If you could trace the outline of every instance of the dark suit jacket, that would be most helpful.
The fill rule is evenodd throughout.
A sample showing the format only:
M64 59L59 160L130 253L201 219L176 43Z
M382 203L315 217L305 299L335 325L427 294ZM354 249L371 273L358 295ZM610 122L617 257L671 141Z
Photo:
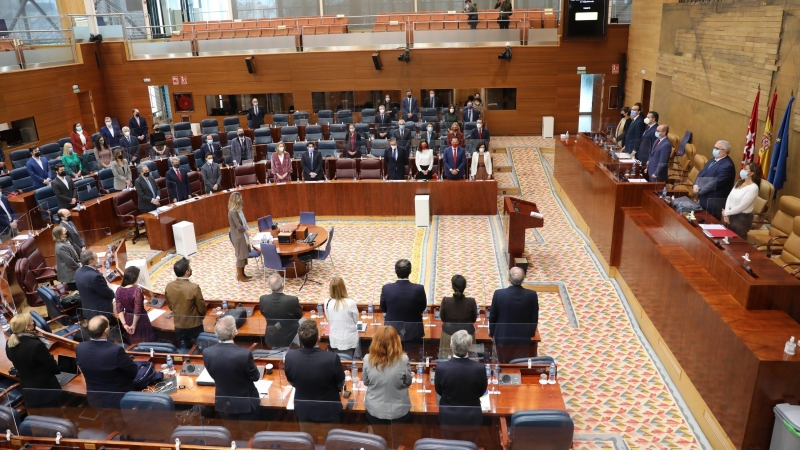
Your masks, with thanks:
M185 169L179 169L181 174L181 179L179 180L174 168L170 168L166 175L166 184L170 199L175 199L178 201L186 200L191 192L188 173Z
M462 120L464 123L469 122L475 122L480 118L480 114L477 110L473 109L464 108L463 111L462 116ZM470 115L471 113L471 117L470 119Z
M490 330L490 336L494 338L495 344L510 344L521 345L528 344L535 333L538 320L538 314L539 308L537 292L518 286L509 286L508 288L495 290L491 305L489 322Z
M207 158L208 154L212 154L214 158L214 162L219 164L223 164L222 156L222 152L219 143L214 142L210 149L207 143L204 143L201 147L203 154L203 159Z
M389 136L392 120L392 116L391 111L387 109L384 114L382 119L380 112L376 112L375 120L377 137L383 137L388 138ZM385 132L385 137L380 135Z
M645 128L644 119L641 113L634 118L630 125L625 133L623 145L629 152L634 150L639 145L638 141L641 139ZM629 145L635 146L632 148L628 148Z
M259 372L254 362L252 354L247 348L239 347L232 343L221 343L204 349L202 357L205 366L215 383L215 410L225 414L238 414L251 412L258 409L260 396L253 382L258 381L259 377Z
M145 213L155 210L158 206L151 203L153 199L153 192L158 197L160 190L152 176L144 177L140 176L135 180L134 185L138 198L138 208L140 212ZM151 191L147 186L148 182L152 186L153 190Z
M422 322L422 314L427 306L427 297L423 285L411 283L408 279L398 280L394 283L384 285L381 292L380 301L381 310L384 314L385 324L395 327L403 342L412 342L421 341L424 334L424 328Z
M44 180L50 177L50 169L48 161L46 157L40 155L40 160L42 163L42 167L39 166L33 157L27 160L26 165L27 172L32 179L34 189L44 187Z
M51 185L52 189L58 200L58 205L60 209L68 209L76 206L71 203L72 199L77 198L77 192L73 181L70 176L65 176L66 185L62 182L60 178L56 177L52 180Z
M395 130L391 135L397 140L397 144L399 148L403 149L408 152L410 148L413 137L414 139L414 135L408 128L404 128L402 131L399 129Z
M323 165L323 159L319 151L320 150L314 150L313 155L313 161L312 161L309 153L302 154L301 163L303 170L303 179L307 181L315 181L324 180ZM311 172L315 173L317 177L310 177Z
M701 206L706 209L719 211L725 204L725 200L733 188L735 181L735 164L728 155L718 161L712 157L698 174L696 178L695 184L699 186L698 199ZM714 199L711 205L708 204L710 199Z
M456 155L456 161L453 161L453 147L448 147L442 150L444 165L444 177L450 179L463 179L465 174L464 170L466 163L466 157L464 148L458 147ZM459 173L455 174L451 174L449 170L453 168L457 169Z
M439 404L439 423L444 425L479 426L482 422L482 413L480 405L480 397L486 392L488 384L486 374L483 365L467 358L452 358L437 365L436 376L434 381L436 393L441 396Z
M217 191L221 190L221 169L218 163L214 162L210 165L207 163L201 167L201 174L204 182L205 192L208 193L212 192L214 185L217 185Z
M18 216L5 195L2 195L1 200L3 203L10 216L10 221L8 215L0 209L0 234L6 234L10 231L8 229L10 226L12 221L17 220Z
M404 97L401 104L402 112L402 117L399 117L405 120L410 120L416 122L417 120L417 115L419 111L418 100L412 96L412 98ZM410 119L407 115L411 112L412 116Z
M387 163L387 178L390 180L401 180L405 178L405 168L408 163L408 159L407 152L402 148L398 146L397 149L397 159L395 159L393 150L389 147L385 153L385 159Z
M122 136L119 141L119 146L123 147L126 151L128 156L127 159L133 163L139 163L139 143L135 136L131 133L129 137Z
M636 145L637 148L626 149L630 151L636 151L636 156L635 158L641 161L643 167L646 165L650 158L650 153L655 142L655 134L658 124L656 124L648 128L646 128L642 135L639 144L632 143L632 145Z
M133 383L138 371L138 367L121 346L102 340L92 340L78 344L76 351L76 359L85 379L88 404L94 408L103 408L118 409L120 401L125 393L135 390Z
M105 126L102 127L100 131L101 134L109 144L112 148L115 147L120 146L120 139L122 135L120 128L112 125L113 129L113 137L110 130Z
M18 372L19 383L23 389L36 389L61 390L61 387L55 375L60 373L55 359L49 352L44 343L34 336L24 335L19 337L19 344L11 349L6 342L6 355Z
M273 348L284 347L289 347L296 335L299 324L299 320L302 316L303 312L297 297L293 296L289 296L283 293L273 293L262 295L259 300L261 313L267 320L265 339L268 345Z
M474 323L477 321L477 307L475 298L466 297L460 300L453 297L443 297L440 309L440 316L442 323L442 330L451 335L460 330L466 330L469 334L474 335L475 331Z
M439 98L435 96L432 98L429 96L424 98L423 104L425 108L440 108L444 106Z
M426 128L425 130L420 132L420 142L424 141L428 143L428 148L435 150L440 147L440 143L439 136L435 131L432 131L429 139L428 133Z
M254 153L253 149L252 140L245 136L244 139L244 145L241 144L238 137L232 140L228 142L231 147L231 154L233 159L237 164L241 165L243 160L254 159ZM219 146L217 143L217 147Z
M110 318L113 314L113 303L115 296L102 274L94 268L87 266L82 266L76 271L75 278L75 283L80 294L83 311L83 316L87 321L97 315L102 314Z
M488 141L490 138L490 134L489 130L484 127L480 131L476 128L472 130L469 139L476 140L481 140ZM487 146L487 152L489 149Z
M74 224L74 222L69 222L65 223L62 223L62 226L66 232L68 241L75 251L79 256L82 250L85 245L84 239L81 237Z
M345 380L344 370L338 354L316 348L310 349L302 348L287 352L285 359L285 373L288 381L295 389L295 413L300 421L319 422L333 422L338 420L342 405L339 393Z
M263 105L259 105L258 110L258 114L254 113L254 108L251 106L248 110L247 117L248 127L251 129L256 129L261 127L265 123L264 121L265 111Z
M648 171L648 181L657 181L664 182L667 178L669 157L672 150L671 142L665 137L663 139L654 141L652 150L650 152ZM653 179L652 175L656 175L656 179Z
M140 144L148 142L148 127L146 119L141 115L139 118L139 124L137 125L136 117L132 117L129 119L128 126L131 132L131 136L135 138ZM141 141L137 140L139 136L144 136L144 139Z

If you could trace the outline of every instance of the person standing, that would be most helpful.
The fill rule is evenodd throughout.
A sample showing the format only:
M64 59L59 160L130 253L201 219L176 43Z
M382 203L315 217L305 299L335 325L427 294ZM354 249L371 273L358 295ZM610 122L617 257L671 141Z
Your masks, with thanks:
M230 229L229 233L235 252L237 275L236 277L238 282L247 282L252 281L252 277L245 273L245 268L247 264L251 248L250 245L250 233L248 225L243 212L243 199L240 192L233 192L229 198L228 203L228 217Z
M466 0L464 9L467 14L467 21L471 29L476 29L478 24L478 10L477 5L473 4L472 0Z
M3 241L17 235L18 231L18 216L5 195L0 194L0 240Z
M150 168L143 163L138 166L138 171L139 175L134 183L136 189L138 200L138 208L141 213L147 213L157 209L160 205L160 189L155 181L150 176Z
M82 265L75 273L75 283L80 295L82 308L83 317L87 320L99 315L109 318L113 316L115 295L113 290L109 286L105 278L95 267L97 261L95 252L90 249L81 252L80 257Z
M443 111L443 120L445 123L445 125L451 125L454 123L458 122L458 116L457 111L454 105L450 104L447 110Z
M58 164L56 168L57 177L52 181L51 185L53 192L57 199L59 208L72 208L76 206L78 199L78 197L75 185L71 177L67 173L66 166Z
M353 357L357 348L359 340L357 325L359 315L356 303L353 299L349 298L345 284L341 277L335 276L330 280L329 293L330 297L325 302L324 308L325 314L330 324L329 341L329 350L338 353L346 353Z
M252 107L248 109L247 117L248 127L251 129L255 129L259 128L265 124L264 120L265 112L263 107L259 105L258 100L254 98L251 103Z
M451 279L451 283L453 291L453 295L442 299L440 310L440 317L443 323L438 358L445 359L452 356L451 341L451 336L460 330L465 330L472 338L474 344L475 329L474 324L477 319L477 304L475 299L464 295L467 284L466 280L463 276L456 274Z
M87 331L91 341L80 342L76 349L76 358L86 385L86 395L89 406L95 408L119 409L121 400L125 393L135 390L134 381L138 373L138 366L126 352L122 346L108 342L109 326L109 320L103 316L96 316L88 321Z
M206 163L201 168L201 175L203 179L206 193L218 192L221 188L221 169L218 163L215 162L213 154L207 154L205 159Z
M117 149L114 154L114 159L111 164L111 169L113 174L114 188L115 190L120 191L131 188L132 182L132 175L128 161L125 157L123 149Z
M74 178L81 176L82 170L82 163L81 159L74 151L73 145L70 143L65 143L63 148L61 161L67 171L67 175Z
M390 149L386 152L385 157L387 165L387 180L401 180L405 179L405 168L408 162L407 153L402 148L398 147L397 140L393 137L390 141Z
M656 111L650 111L644 119L643 123L645 127L640 137L641 138L638 144L632 145L632 152L631 156L637 159L641 162L642 167L646 167L650 157L650 152L656 139L655 134L659 125L658 122L659 116ZM626 130L626 136L630 133L635 133L630 126L627 132Z
M145 118L140 116L140 113L138 109L134 108L132 111L133 117L129 118L128 126L131 131L132 135L135 137L139 144L147 143L147 137L148 127L147 122Z
M57 226L53 228L52 234L55 245L57 276L57 280L67 285L68 289L72 291L78 290L75 281L75 276L76 272L81 266L78 254L72 246L67 240L67 234L65 230L62 226Z
M411 423L411 402L408 390L414 379L407 354L403 353L401 341L395 329L390 326L380 326L374 333L369 350L369 354L364 356L363 367L363 383L368 387L364 401L367 423L374 425L391 425L395 423Z
M622 143L623 151L630 153L636 152L639 147L645 127L641 109L642 107L641 103L637 102L631 108L631 113L632 121L624 136L624 139ZM651 147L648 144L647 148L648 152Z
M307 146L307 153L301 156L301 164L303 171L303 179L306 181L320 181L324 180L323 156L315 150L313 142L309 142Z
M407 153L409 153L412 141L414 138L413 134L406 126L405 120L401 119L398 122L398 129L394 132L392 136L397 142L398 147L403 150Z
M420 143L420 147L415 156L415 163L417 167L416 179L422 179L431 180L434 174L433 165L434 158L433 151L428 146L427 141L423 141Z
M254 160L254 155L252 141L250 138L245 136L243 128L237 128L237 135L229 144L231 147L231 156L237 165L241 165L244 160Z
M616 142L622 142L625 133L629 126L632 121L630 114L631 108L626 106L620 109L620 113L621 119L616 129L614 140Z
M273 153L271 159L271 168L276 183L282 183L290 181L293 170L292 158L285 150L285 145L282 141L278 143L276 153Z
M444 177L448 179L453 180L464 179L464 171L466 163L465 150L459 146L458 138L452 138L451 142L451 146L444 150L443 151Z
M414 359L418 356L424 334L424 329L422 321L422 313L427 307L427 297L423 285L412 283L408 279L411 273L412 267L411 262L406 259L399 259L395 265L397 281L383 286L380 297L380 306L384 316L384 323L395 328L400 336L407 353Z
M111 168L110 167L112 160L112 152L111 147L106 141L102 135L97 137L94 147L95 155L101 169Z
M161 129L159 124L153 124L153 133L150 134L149 139L150 137L150 142L153 147L166 147L167 141L166 135Z
M222 158L222 152L219 143L214 142L213 136L207 134L205 143L201 146L201 149L205 159L210 155L214 157L214 161L219 164L221 164L224 162Z
M139 156L140 150L138 141L135 137L131 137L130 128L126 126L122 128L122 136L120 139L120 146L126 151L129 161L134 164L139 164Z
M268 284L272 292L261 296L259 302L261 314L268 320L265 332L265 341L270 348L285 348L290 346L295 338L303 312L297 297L283 294L284 280L279 274L272 274L268 279Z
M476 128L471 131L469 138L474 142L478 144L483 143L487 144L487 148L490 141L490 134L489 130L484 127L483 119L478 119L476 123Z
M478 121L479 117L478 113L473 109L472 102L468 102L463 111L462 118L462 122L466 124L466 123Z
M188 172L184 169L180 167L180 160L176 157L171 157L170 161L172 168L166 173L166 184L169 197L171 201L179 202L188 199L189 195L191 191L189 181Z
M655 134L655 139L647 164L647 172L650 177L650 181L663 182L667 181L669 158L672 151L672 146L667 136L669 132L669 125L659 125Z
M26 406L29 414L35 414L30 409L45 407L58 407L62 388L56 376L60 371L55 359L46 346L35 334L35 324L29 312L23 312L13 317L10 322L11 335L6 342L6 355L15 368Z
M498 0L495 7L499 12L498 20L497 20L500 29L509 29L509 19L513 12L512 9L511 0Z
M82 155L86 150L91 150L93 145L90 135L83 128L80 122L75 122L73 126L73 130L70 135L70 140L73 146L75 151L78 155Z
M104 136L106 140L112 148L120 145L121 132L119 127L114 126L110 117L105 117L105 127L101 128L100 132Z
M50 176L50 167L47 158L41 156L41 152L38 146L30 146L29 151L31 156L26 163L26 169L28 174L32 180L33 188L36 189L49 185L51 181Z
M483 142L478 142L478 150L472 154L471 170L470 173L474 180L488 180L492 178L492 158L490 154L486 152L486 144Z
M429 91L429 95L423 102L423 106L426 108L442 108L441 100L436 96L435 91L431 89Z
M402 119L412 122L416 122L419 120L417 119L419 110L418 100L412 96L412 89L407 89L406 94L406 98L403 99L401 107L402 109Z
M754 216L753 211L755 206L755 202L758 196L762 174L759 164L754 162L749 162L744 165L740 172L740 180L736 181L733 189L727 198L725 207L722 211L722 221L742 239L746 239L748 231L751 229Z
M464 330L459 330L451 336L451 347L454 357L438 364L434 383L435 391L440 396L438 420L442 428L443 439L464 440L477 443L480 435L480 427L483 421L480 399L486 391L488 386L488 380L483 367L479 362L473 361L468 358L468 351L474 339Z
M451 143L453 138L458 138L458 147L465 147L465 135L461 132L459 124L457 122L453 122L447 135L446 143Z
M391 125L392 120L390 112L385 109L389 106L379 105L379 110L375 117L375 122L377 137L379 139L386 139L389 137Z
M716 218L720 218L722 209L725 205L727 197L733 188L735 179L735 165L728 155L731 147L729 142L721 140L716 142L712 153L713 157L697 175L693 189L702 207Z
M152 342L155 334L148 315L144 307L144 297L142 289L138 284L140 273L140 269L136 266L129 266L125 270L121 284L116 292L117 312L120 324L127 333L130 344L137 344L143 342Z
M354 124L350 124L344 140L345 148L344 158L361 158L361 149L366 147L366 136L361 132L356 130Z
M428 148L432 150L437 150L439 146L439 135L435 132L433 123L428 123L426 127L426 131L421 135L421 142L426 143Z
M194 342L203 330L203 322L207 309L200 286L188 280L193 275L189 260L184 257L175 263L173 267L176 279L167 284L164 291L167 305L174 315L174 325L176 336L182 348L191 348Z
M76 254L79 255L86 249L86 244L74 224L71 210L65 208L57 211L57 214L60 220L60 226L63 227L68 241L74 249Z
M526 273L518 267L514 267L509 272L509 278L510 286L504 289L499 289L494 292L491 305L489 321L489 334L494 340L498 358L501 363L508 363L513 359L531 356L530 351L531 339L535 334L538 321L539 306L537 292L521 287Z

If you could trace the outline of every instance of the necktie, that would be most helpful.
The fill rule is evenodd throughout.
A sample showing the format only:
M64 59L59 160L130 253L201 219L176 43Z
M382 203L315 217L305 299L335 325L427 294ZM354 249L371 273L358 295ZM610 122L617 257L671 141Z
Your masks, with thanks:
M146 183L149 188L151 192L152 197L155 198L156 196L154 189L150 181L149 176L146 180Z
M479 130L479 136L482 140L482 130Z
M310 163L313 169L313 151L309 151L309 155Z
M395 160L396 161L398 160L397 153L397 148L395 148L393 152L393 157Z
M11 216L9 212L4 203L0 199L0 206L2 206L3 210L6 214L8 216L9 222L13 221Z
M457 148L454 147L453 150L453 166L455 169L457 157Z
M182 182L182 178L180 170L176 169L175 170L175 171L180 182L181 180Z
M469 122L472 122L472 112L470 109L469 116Z

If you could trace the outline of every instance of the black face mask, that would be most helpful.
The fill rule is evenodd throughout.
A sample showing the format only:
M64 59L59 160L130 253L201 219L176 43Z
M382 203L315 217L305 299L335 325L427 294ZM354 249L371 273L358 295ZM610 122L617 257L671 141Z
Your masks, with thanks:
M241 139L244 135L243 133L239 133L238 135Z
M34 156L37 157L41 156L40 155L40 153L41 152L38 151L34 152Z
M60 177L64 177L66 174L66 172L64 171L60 171L59 173L58 171L58 176Z
M140 115L138 112L134 114L135 117L139 117Z
M66 217L63 219L69 222L72 222L72 217L71 215Z
M625 116L625 114L624 113L619 114L622 115L620 116L624 118Z
M180 168L180 164L174 164L173 167L174 168L177 170Z
M410 94L408 94L407 97L410 98L413 96Z
M141 175L146 178L149 177L149 172L143 172Z

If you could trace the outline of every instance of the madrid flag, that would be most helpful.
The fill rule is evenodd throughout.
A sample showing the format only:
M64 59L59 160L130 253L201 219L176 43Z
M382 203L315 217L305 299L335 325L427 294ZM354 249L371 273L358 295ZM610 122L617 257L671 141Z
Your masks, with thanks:
M757 131L758 119L758 110L760 95L760 88L759 88L752 110L749 124L746 137L746 142L743 153L741 166L743 166L747 163L752 162L754 157L754 139Z

